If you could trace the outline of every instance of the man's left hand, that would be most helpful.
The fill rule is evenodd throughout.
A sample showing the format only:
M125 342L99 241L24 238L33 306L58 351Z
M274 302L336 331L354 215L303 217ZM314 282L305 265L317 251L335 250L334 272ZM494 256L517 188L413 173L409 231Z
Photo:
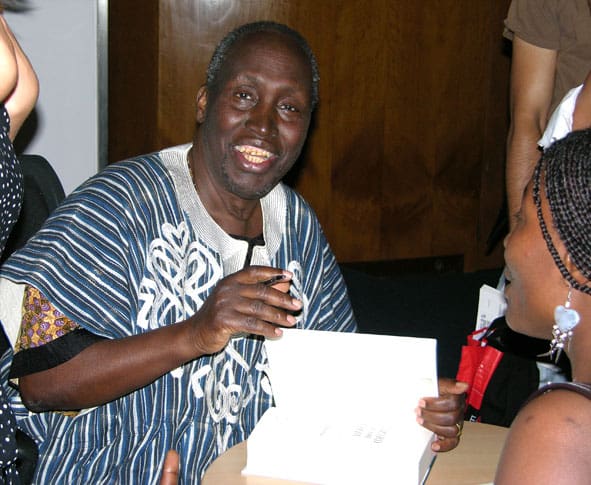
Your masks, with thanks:
M468 384L451 379L441 378L438 380L439 390L439 397L430 397L421 399L416 410L417 418L417 422L426 428L432 431L436 434L437 438L432 444L431 449L436 452L443 451L448 451L453 449L458 445L462 431L464 418L465 406L465 393L468 388Z

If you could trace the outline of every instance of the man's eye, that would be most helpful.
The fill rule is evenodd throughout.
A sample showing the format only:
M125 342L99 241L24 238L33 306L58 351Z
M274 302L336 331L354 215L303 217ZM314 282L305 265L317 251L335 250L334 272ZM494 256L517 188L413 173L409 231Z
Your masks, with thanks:
M241 100L248 100L252 99L252 97L249 93L245 92L238 92L237 94L236 92L236 97L240 99Z
M285 111L296 113L299 111L295 106L288 104L284 104L280 105L280 108Z

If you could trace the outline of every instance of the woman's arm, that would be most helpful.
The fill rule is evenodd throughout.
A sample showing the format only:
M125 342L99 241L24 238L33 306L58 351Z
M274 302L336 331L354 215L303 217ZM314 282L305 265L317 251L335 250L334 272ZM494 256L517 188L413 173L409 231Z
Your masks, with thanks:
M16 56L7 25L3 17L0 16L0 72L3 74L0 77L0 100L5 100L14 89L17 83L18 75L17 61Z
M585 80L582 88L578 95L573 116L573 130L578 130L591 127L591 70Z
M557 51L546 49L532 45L515 36L513 40L513 55L511 69L510 94L510 113L511 117L507 143L506 172L506 184L510 225L513 225L513 217L519 209L524 190L533 172L534 167L540 156L537 143L542 135L546 125L553 93Z
M520 483L524 485L546 483L558 485L569 485L588 482L591 475L591 463L589 459L591 448L588 437L588 431L591 425L591 402L585 397L571 391L561 390L554 390L535 399L519 412L512 425L501 455L494 483L499 485Z
M0 16L0 67L2 74L2 79L0 83L0 98L4 103L10 117L10 139L13 140L37 101L39 90L38 78L30 62L18 43L3 16Z

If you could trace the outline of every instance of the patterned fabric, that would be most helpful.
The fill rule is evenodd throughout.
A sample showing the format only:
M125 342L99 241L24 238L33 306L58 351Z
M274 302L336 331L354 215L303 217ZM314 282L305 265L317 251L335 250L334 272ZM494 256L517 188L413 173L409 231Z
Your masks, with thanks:
M4 106L4 104L0 103L0 214L0 255L3 252L9 235L18 218L23 200L23 180L21 169L15 154L13 146L9 137L10 123L8 114Z
M79 327L76 323L73 322L56 309L37 289L27 286L25 290L25 294L23 304L23 313L21 331L20 335L15 347L15 353L22 349L34 348L52 341Z
M17 220L23 200L23 190L22 173L9 136L10 124L9 116L3 103L0 103L0 231L0 256L4 250L9 235ZM3 378L0 384L0 483L15 484L21 483L15 465L17 449L15 437L15 420L6 400L5 394L7 391L4 387L7 381Z
M243 267L249 243L231 238L212 220L197 196L188 172L186 156L189 146L182 146L110 166L70 195L36 236L4 265L1 276L36 287L59 311L88 331L112 339L133 335L186 319L201 307L218 280ZM41 443L36 483L142 483L157 483L165 452L172 447L181 453L180 483L198 484L206 467L223 451L246 438L262 415L273 403L266 371L267 361L262 337L243 336L232 339L222 352L200 358L170 372L144 388L70 419L56 413L28 414L15 394L11 399L20 424ZM299 195L280 184L262 200L265 245L253 247L251 262L288 269L294 273L290 293L304 302L297 327L339 331L357 330L342 276L313 211Z

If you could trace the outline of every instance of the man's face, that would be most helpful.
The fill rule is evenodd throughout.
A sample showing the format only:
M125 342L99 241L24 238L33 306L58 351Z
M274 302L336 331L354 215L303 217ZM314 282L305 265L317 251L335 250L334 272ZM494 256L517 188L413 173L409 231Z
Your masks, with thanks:
M298 157L304 144L311 117L311 69L306 59L289 38L279 33L254 33L232 48L219 75L219 85L213 94L204 92L198 100L198 121L202 123L200 129L200 139L203 161L215 186L222 190L247 200L258 199L265 195L280 181L293 165Z

